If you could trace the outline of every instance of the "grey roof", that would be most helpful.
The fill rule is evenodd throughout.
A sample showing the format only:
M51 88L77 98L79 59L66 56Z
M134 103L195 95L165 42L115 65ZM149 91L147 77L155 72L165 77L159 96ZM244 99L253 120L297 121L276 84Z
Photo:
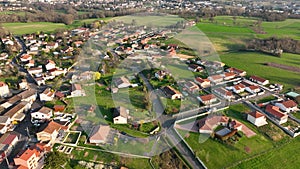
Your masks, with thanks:
M5 124L9 118L8 116L0 116L0 124Z

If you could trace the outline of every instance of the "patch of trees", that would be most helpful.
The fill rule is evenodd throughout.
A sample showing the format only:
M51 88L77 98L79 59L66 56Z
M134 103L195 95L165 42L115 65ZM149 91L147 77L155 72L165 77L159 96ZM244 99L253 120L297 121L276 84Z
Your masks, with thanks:
M259 51L271 54L276 56L280 56L282 53L283 52L298 54L300 54L300 42L297 40L296 40L289 38L282 38L270 37L272 38L264 39L254 39L250 41L246 44L246 49L248 50L252 50Z

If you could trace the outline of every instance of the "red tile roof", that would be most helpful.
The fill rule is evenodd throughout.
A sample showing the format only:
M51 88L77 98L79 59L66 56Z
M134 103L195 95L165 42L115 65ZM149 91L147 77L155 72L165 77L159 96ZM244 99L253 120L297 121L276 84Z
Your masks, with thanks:
M257 111L252 111L254 112L251 112L248 114L255 118L258 118L266 116L261 113Z
M286 108L290 108L297 107L297 105L293 100L290 100L286 101L282 102L282 103Z
M269 104L269 105L266 106L266 111L275 116L275 117L280 119L288 117L287 116L287 115L280 111L279 108L280 107L274 106L273 106Z
M213 99L216 98L215 95L211 94L207 94L209 95L200 96L201 100L204 101L208 101Z

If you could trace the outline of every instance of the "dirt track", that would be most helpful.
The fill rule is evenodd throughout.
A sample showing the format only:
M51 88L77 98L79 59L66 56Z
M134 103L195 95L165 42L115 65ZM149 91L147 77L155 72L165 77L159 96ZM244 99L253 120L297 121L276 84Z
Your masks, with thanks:
M296 67L290 66L285 65L271 62L265 64L268 66L269 66L282 69L295 72L300 73L300 68Z

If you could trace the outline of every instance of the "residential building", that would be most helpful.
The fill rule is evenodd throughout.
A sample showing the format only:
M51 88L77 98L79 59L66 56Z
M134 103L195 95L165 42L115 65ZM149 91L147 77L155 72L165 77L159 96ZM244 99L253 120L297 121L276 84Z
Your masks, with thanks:
M41 74L43 71L42 67L40 66L38 67L34 67L27 69L28 71L31 75L37 74Z
M16 166L21 169L25 168L30 169L41 169L43 166L45 157L44 148L41 146L35 145L31 147L26 149L25 151L21 152L14 158L14 162Z
M113 117L113 123L116 124L127 124L127 121L129 117L129 110L122 106L119 107L114 110Z
M27 90L29 87L28 83L26 79L22 79L19 83L19 89L23 90Z
M52 101L55 95L55 91L50 88L46 88L43 92L39 94L40 97L40 101Z
M259 92L260 92L260 88L259 87L254 85L249 85L251 86L247 86L245 89L246 91L250 93L255 94Z
M20 102L22 98L19 96L16 95L10 98L5 102L1 104L1 107L5 108L6 109L7 109L13 105L19 102L19 100Z
M220 96L228 100L230 100L234 98L233 94L231 94L233 93L223 88L219 88L212 90L215 91L213 92Z
M30 103L31 104L36 100L37 96L37 91L34 89L29 89L27 90L26 90L18 94L17 96L21 97L21 101L25 101Z
M246 71L231 67L231 68L226 69L227 72L231 72L236 74L237 75L242 77L246 76Z
M282 112L281 112L279 107L268 104L266 107L266 110L264 110L268 113L280 124L286 123L288 119L288 115Z
M165 78L164 77L168 74L167 72L163 70L160 70L155 73L155 77L161 80Z
M0 116L0 133L3 134L7 132L11 127L12 123L11 118L8 116Z
M222 82L223 80L223 76L221 75L212 75L208 77L208 81L209 80L214 83L216 84Z
M297 104L298 103L296 103L292 100L286 100L288 101L279 102L274 105L278 107L283 111L284 111L288 113L297 111L298 109L299 111Z
M232 89L234 93L238 93L237 94L244 92L246 88L246 86L240 83L241 84L234 85Z
M114 83L117 88L125 88L131 86L131 84L128 79L123 76L124 77L121 77L114 79Z
M43 107L38 110L39 111L33 112L31 114L31 118L34 119L38 119L43 120L47 119L47 120L51 119L51 118L53 115L53 110L47 107Z
M196 64L190 64L188 67L188 69L194 72L199 72L203 71L203 68L200 66Z
M3 82L0 82L0 97L7 97L9 94L10 93L9 88L7 84Z
M204 133L209 134L213 133L214 129L218 126L220 125L225 126L228 124L229 118L225 116L213 116L211 117L204 118L200 120L199 120L197 124L199 128L199 133Z
M23 62L27 62L31 60L32 60L32 56L27 54L23 54L20 58L21 61Z
M20 134L16 132L8 132L4 134L0 137L0 162L2 162L6 157L10 155L11 152L17 143L18 143Z
M107 138L111 129L110 130L110 126L106 125L96 125L98 126L94 126L89 136L89 143L98 144L103 144L107 142Z
M167 97L173 100L176 99L180 99L182 98L182 94L178 91L172 87L170 86L164 86L166 87L162 87L164 88L162 89L164 93L165 93Z
M198 85L195 83L191 81L189 81L184 84L184 85L188 92L193 93L198 93L200 89Z
M72 88L71 97L76 97L85 96L86 95L84 90L82 88L80 84L72 84Z
M261 113L257 111L252 111L254 112L248 113L247 118L247 120L253 124L258 127L268 124L266 120L266 116Z
M232 72L225 72L223 75L224 80L230 80L235 78L236 76L236 74Z
M209 95L205 95L197 97L197 99L201 102L206 105L209 105L215 102L217 102L217 99L214 94L207 94Z
M252 76L251 75L250 80L261 85L265 85L269 84L269 80L267 80L263 78L256 76Z
M56 68L56 63L53 61L52 60L48 60L46 65L45 66L46 70L48 70L48 71Z
M25 118L25 114L24 113L30 109L31 104L29 102L25 101L22 101L16 105L4 114L4 116L8 116L12 121L20 122L21 121Z
M42 126L40 131L36 134L37 136L38 141L43 142L48 142L48 145L52 145L54 143L58 136L60 131L67 130L67 127L65 126L60 125L60 124L53 121L46 123Z
M210 80L206 79L203 79L199 77L198 77L196 78L195 78L194 82L199 85L203 88L205 88L210 87L211 83L210 84Z

